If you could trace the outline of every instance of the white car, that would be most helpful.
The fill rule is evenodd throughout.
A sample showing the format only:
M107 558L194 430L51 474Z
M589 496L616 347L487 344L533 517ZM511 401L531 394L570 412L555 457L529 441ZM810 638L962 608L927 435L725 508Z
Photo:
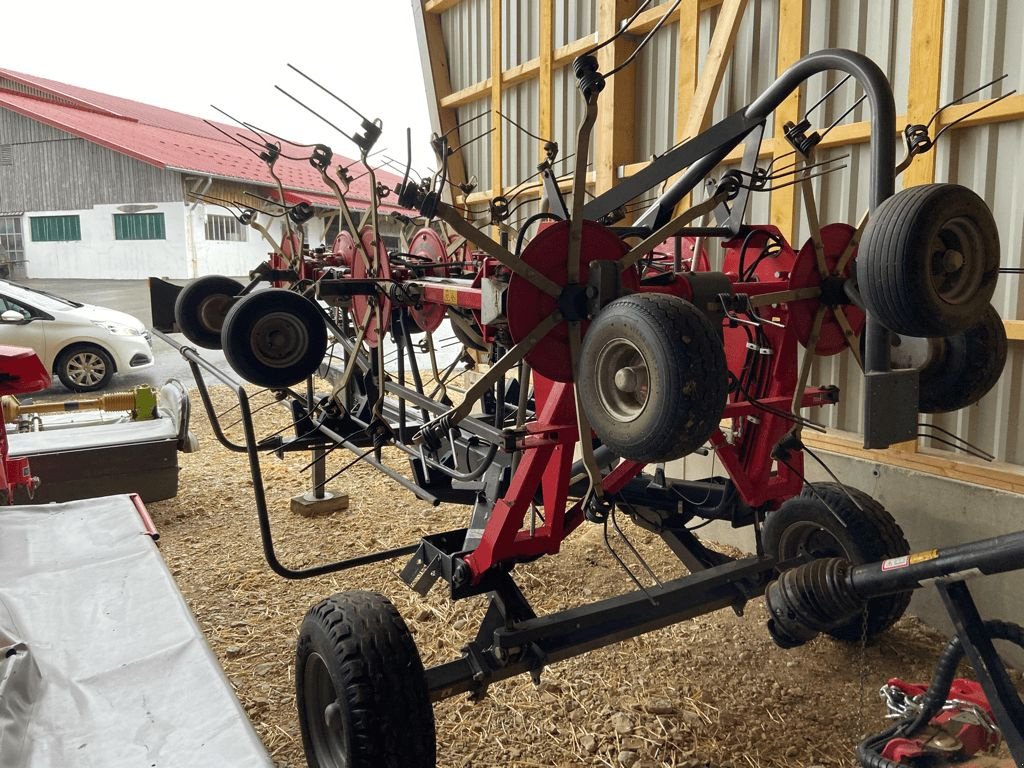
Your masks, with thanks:
M152 366L154 361L150 335L141 321L131 315L102 307L79 303L48 293L6 281L0 280L0 344L27 347L35 351L47 369L55 373L67 388L77 392L89 392L105 387L115 372L135 371Z

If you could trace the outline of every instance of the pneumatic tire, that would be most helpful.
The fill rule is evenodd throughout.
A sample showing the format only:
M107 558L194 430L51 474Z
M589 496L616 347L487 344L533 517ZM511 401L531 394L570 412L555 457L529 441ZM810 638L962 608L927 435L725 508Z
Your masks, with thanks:
M674 460L690 453L704 444L718 426L727 399L727 368L721 336L704 313L682 298L664 294L642 293L625 296L610 302L590 324L582 343L576 384L585 413L597 437L615 454L631 460L650 463Z
M236 302L226 316L222 332L222 340L225 357L233 369L245 379L259 386L274 389L293 385L314 374L325 357L327 346L327 330L323 313L316 304L297 293L284 289L267 289L250 294Z
M778 509L768 513L762 529L762 536L765 552L776 557L780 562L799 557L810 559L841 557L856 565L880 561L909 554L909 545L901 529L892 516L881 504L862 491L849 487L844 488L835 483L813 483L810 488L805 487L799 495L786 501ZM868 602L865 614L828 630L828 634L840 640L856 642L863 638L870 638L888 629L902 616L910 602L911 591L872 599Z
M226 316L239 293L245 288L239 281L220 275L209 275L193 280L180 291L175 301L174 312L175 321L185 337L194 344L209 349L222 349L221 332Z
M963 331L976 322L992 298L998 274L1000 256L998 231L992 214L986 203L970 189L956 184L930 184L905 189L883 202L871 215L859 246L857 265L858 286L866 308L882 325L899 334L922 337L945 336Z
M300 727L309 768L433 768L436 764L435 726L423 666L409 630L394 606L384 596L364 590L334 594L309 610L301 626L296 655L296 691Z

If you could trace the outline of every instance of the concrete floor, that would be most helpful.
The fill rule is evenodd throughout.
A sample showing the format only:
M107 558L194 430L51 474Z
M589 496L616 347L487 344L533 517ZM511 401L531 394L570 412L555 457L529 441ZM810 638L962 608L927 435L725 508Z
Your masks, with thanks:
M152 327L148 282L143 280L29 279L20 282L28 287L47 291L72 300L102 306L131 314L143 322L148 329ZM144 370L115 375L106 391L121 391L142 384L151 384L158 387L171 378L178 378L187 386L192 386L193 380L189 365L172 346L155 337L153 341L154 365ZM73 395L54 376L52 388L32 396L66 398ZM203 350L203 356L219 367L228 368L222 352L214 350ZM185 343L184 337L175 333L174 338Z

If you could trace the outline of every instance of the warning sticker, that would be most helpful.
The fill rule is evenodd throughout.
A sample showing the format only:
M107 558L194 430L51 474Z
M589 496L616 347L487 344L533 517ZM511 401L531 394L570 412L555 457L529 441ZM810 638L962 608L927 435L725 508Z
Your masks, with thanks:
M936 559L939 557L939 551L935 549L912 554L909 559L909 564L915 564Z
M890 559L883 561L881 567L882 571L894 570L904 568L911 564L910 556L903 556L896 558Z

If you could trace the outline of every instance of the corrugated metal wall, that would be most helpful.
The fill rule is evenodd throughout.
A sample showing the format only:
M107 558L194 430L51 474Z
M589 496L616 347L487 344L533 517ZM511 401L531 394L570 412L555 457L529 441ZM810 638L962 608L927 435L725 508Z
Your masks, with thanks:
M1013 87L1024 88L1024 4L1017 0L945 1L941 101L947 101L1003 73L1009 73L1008 83L970 99L989 98ZM1024 242L1024 192L1017 167L1024 152L1024 120L950 131L937 147L936 181L958 181L978 191L993 208L999 228L1005 266L1020 266ZM898 115L906 114L913 38L913 0L805 0L805 51L841 46L863 52L877 62L892 82ZM677 83L679 28L676 22L659 31L637 60L633 136L634 162L642 162L676 144ZM975 406L933 420L1008 462L1024 465L1024 438L1019 437L1024 421L1024 348L1012 341L1006 371L996 389ZM745 105L775 79L780 25L779 0L749 0L712 114L714 121ZM454 92L489 76L489 0L465 0L442 15ZM856 223L868 206L868 144L818 150L818 159L842 157L845 168L815 182L820 220ZM860 430L862 376L848 353L814 363L812 383L838 383L844 395L841 406L814 414L834 428L854 432ZM536 22L537 0L503 0L503 62L506 68L524 63L537 54ZM582 105L570 68L553 70L553 133L563 157L574 152ZM553 1L553 45L557 48L594 35L597 21L596 2ZM537 158L537 145L506 126L503 153L503 184L506 189L532 170ZM502 109L532 131L539 123L536 76L503 94ZM1004 319L1024 319L1024 289L1018 276L1003 276L993 302ZM861 94L851 80L818 109L811 120L819 131L844 114ZM485 139L466 152L467 169L478 176L480 191L489 188L490 146ZM714 6L700 13L697 60L704 61L720 11ZM841 79L833 74L809 81L800 102L805 110ZM753 194L747 221L766 224L770 219L770 194ZM805 241L809 233L798 194L795 248ZM459 108L459 120L490 108L488 97ZM843 123L863 121L870 117L865 103L843 119ZM571 160L558 170L571 171Z
M0 166L0 208L7 210L39 211L88 209L94 205L137 202L144 203L180 201L183 197L180 174L159 169L115 152L40 124L9 111L0 109L0 144L11 144L12 165ZM74 175L74 183L69 182L69 175Z

